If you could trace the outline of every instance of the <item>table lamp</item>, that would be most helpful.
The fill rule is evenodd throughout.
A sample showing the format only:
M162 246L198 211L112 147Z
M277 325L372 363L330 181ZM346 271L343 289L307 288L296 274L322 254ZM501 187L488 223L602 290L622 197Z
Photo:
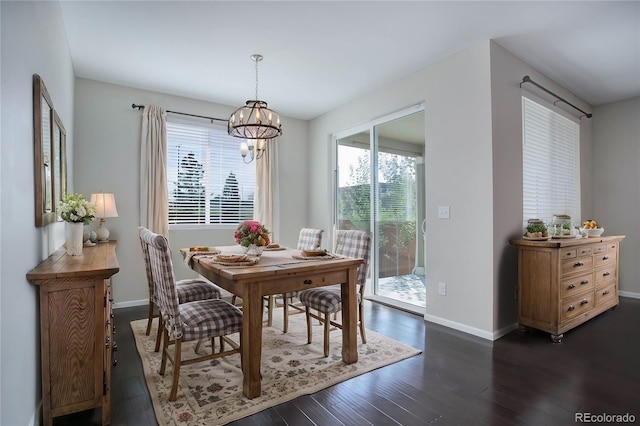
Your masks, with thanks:
M110 193L93 193L91 196L91 200L96 206L96 217L101 219L99 225L95 231L96 233L98 242L109 242L109 231L105 225L107 217L118 217L115 201L114 194Z

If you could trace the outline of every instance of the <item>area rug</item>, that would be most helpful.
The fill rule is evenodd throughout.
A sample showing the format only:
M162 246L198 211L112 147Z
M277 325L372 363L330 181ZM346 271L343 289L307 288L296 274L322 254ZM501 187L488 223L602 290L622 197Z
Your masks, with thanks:
M169 362L164 377L158 374L161 358L160 353L154 352L155 325L149 337L145 335L146 319L131 322L137 348L142 361L146 381L159 425L223 425L293 399L299 396L313 393L345 380L416 355L421 351L369 330L366 331L367 343L363 345L358 335L358 363L347 365L341 359L341 332L337 330L330 333L330 354L326 359L323 355L323 339L322 326L315 320L312 344L307 344L305 315L294 315L289 317L289 331L285 335L282 331L281 318L274 318L273 327L263 327L263 344L261 368L262 380L262 395L251 400L242 395L242 377L239 354L181 367L179 387L176 402L168 402L172 376L172 367ZM194 344L184 344L182 357L193 357ZM210 345L199 350L211 350Z

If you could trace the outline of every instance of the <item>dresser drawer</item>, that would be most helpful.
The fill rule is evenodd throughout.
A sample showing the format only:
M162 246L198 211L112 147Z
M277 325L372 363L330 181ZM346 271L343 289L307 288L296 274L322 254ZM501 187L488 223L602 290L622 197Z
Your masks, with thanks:
M583 272L588 272L593 266L593 259L592 255L587 257L582 257L570 260L566 260L562 262L562 275L565 276L571 274Z
M595 294L596 300L596 306L611 299L615 299L617 294L617 283L613 283L603 287L597 289Z
M584 313L593 308L594 304L594 293L592 292L574 298L562 303L561 310L562 308L561 317L561 322L571 319Z
M618 247L618 243L616 242L612 242L614 243L608 243L606 246L606 251L617 251Z
M581 275L562 280L560 284L560 290L561 298L571 297L575 294L578 294L588 290L593 291L595 283L594 276L592 272L587 274Z
M576 249L577 251L577 257L586 256L591 256L593 253L593 247L589 246L584 246L586 247L581 247Z
M613 281L617 281L617 268L615 263L604 267L600 268L595 271L595 283L598 287Z
M561 249L560 252L560 257L563 259L572 259L577 257L577 249L575 248L567 248L565 249Z
M593 246L593 253L596 254L601 254L605 252L607 247L605 244L601 244Z
M610 263L615 263L615 262L617 258L617 251L605 251L604 253L595 255L594 258L595 266L598 267L598 266Z

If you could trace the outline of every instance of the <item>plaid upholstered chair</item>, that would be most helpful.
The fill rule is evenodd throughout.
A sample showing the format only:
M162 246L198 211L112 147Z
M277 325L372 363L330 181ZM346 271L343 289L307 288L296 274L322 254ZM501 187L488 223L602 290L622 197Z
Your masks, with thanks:
M297 250L310 250L320 248L322 243L322 235L324 231L322 229L306 228L301 228L297 245ZM293 298L298 296L298 292L282 294L282 303L278 302L279 298L275 300L275 307L283 307L283 332L288 333L288 317L290 313L304 313L304 306L294 302ZM273 308L273 301L270 301L270 308ZM289 309L293 307L293 311Z
M185 303L195 301L211 299L219 299L221 295L220 289L213 284L203 279L187 279L175 281L179 303ZM148 244L142 237L143 230L150 232L147 228L138 227L143 256L145 263L145 268L147 279L149 295L149 305L146 335L150 334L153 319L158 317L156 310L156 300L150 261ZM159 324L157 336L155 351L159 352L162 329Z
M181 365L191 364L206 361L233 354L240 353L240 346L234 342L224 338L230 334L241 333L242 327L242 312L236 307L222 299L210 299L183 303L179 303L177 287L174 279L170 248L166 238L143 228L140 232L140 238L147 245L154 285L154 292L163 331L163 339L162 358L159 374L164 375L168 358L173 364L173 378L169 401L175 401ZM183 342L199 341L203 339L211 339L211 353L188 359L182 359L181 347ZM220 337L220 344L219 351L215 352L215 337ZM225 350L225 340L231 345L231 349ZM169 354L169 349L171 345L175 346L173 354Z
M308 343L312 342L312 334L311 317L315 318L324 324L324 357L329 356L329 338L330 326L342 329L341 324L336 320L332 320L330 316L342 310L340 285L322 287L301 291L298 298L305 307L307 325ZM370 236L368 232L355 230L339 230L337 234L336 249L334 253L350 257L363 259L364 261L358 269L356 280L356 286L358 290L358 323L362 342L366 343L364 323L364 291L367 278L370 252ZM318 314L312 313L311 310L316 310Z

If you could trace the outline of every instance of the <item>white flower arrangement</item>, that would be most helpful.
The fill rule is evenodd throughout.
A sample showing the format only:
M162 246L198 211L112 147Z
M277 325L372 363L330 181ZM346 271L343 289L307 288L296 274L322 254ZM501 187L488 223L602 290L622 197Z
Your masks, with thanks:
M96 209L95 204L86 200L82 194L76 193L74 194L66 194L60 202L58 206L60 216L65 222L69 222L89 224L95 217Z

